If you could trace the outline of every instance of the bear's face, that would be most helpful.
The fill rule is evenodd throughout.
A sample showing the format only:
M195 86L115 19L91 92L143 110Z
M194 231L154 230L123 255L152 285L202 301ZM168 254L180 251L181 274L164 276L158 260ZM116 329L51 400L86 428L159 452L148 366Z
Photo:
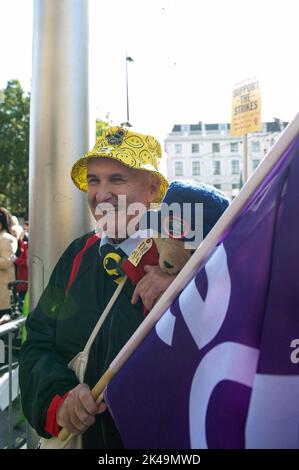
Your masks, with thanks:
M159 266L162 271L171 274L175 274L179 272L189 259L191 257L192 251L184 248L184 244L181 240L169 238L153 238L155 243L159 254Z

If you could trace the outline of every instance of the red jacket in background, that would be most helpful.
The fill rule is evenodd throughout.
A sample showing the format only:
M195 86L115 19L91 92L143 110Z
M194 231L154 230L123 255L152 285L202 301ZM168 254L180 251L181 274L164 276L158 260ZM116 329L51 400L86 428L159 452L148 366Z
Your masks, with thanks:
M27 261L28 257L28 242L26 241L21 241L18 243L20 243L19 247L20 251L19 255L15 262L16 268L16 280L24 280L28 281L28 265ZM21 292L27 290L27 284L21 284L16 287L17 291Z

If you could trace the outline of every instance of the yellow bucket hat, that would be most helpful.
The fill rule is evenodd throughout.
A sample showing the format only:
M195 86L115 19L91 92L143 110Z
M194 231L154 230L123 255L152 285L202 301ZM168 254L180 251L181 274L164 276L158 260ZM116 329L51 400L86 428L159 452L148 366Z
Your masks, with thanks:
M128 130L121 126L115 126L104 130L102 135L98 138L92 150L88 152L75 162L71 171L71 176L74 183L80 190L87 192L87 161L89 157L108 158L112 158L131 168L149 171L157 174L160 178L160 188L155 202L159 203L163 198L169 185L166 179L158 169L158 161L162 156L161 144L152 136L145 135Z

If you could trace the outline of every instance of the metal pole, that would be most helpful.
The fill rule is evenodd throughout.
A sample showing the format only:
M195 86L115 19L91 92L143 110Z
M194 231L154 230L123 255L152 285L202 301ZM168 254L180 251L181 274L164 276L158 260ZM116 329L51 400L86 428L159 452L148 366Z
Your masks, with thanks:
M128 62L132 62L134 61L131 57L127 55L127 50L126 52L126 90L127 108L127 123L130 123L129 118L129 96L128 79Z
M245 184L248 178L248 138L247 134L244 135L243 146L243 184Z
M76 189L70 180L70 170L73 162L87 151L95 141L95 121L90 120L89 72L89 0L34 0L33 63L31 105L30 138L30 194L29 201L30 235L29 270L30 282L30 310L35 306L55 264L65 248L74 238L90 230L91 221L84 194ZM28 447L35 446L35 442L31 443L29 436Z
M127 108L127 121L129 124L129 101L128 84L128 61L127 50L126 53L126 92Z
M8 448L10 449L14 448L13 441L13 425L12 404L12 336L13 332L9 331L8 336L8 360L9 370L8 368L9 374L9 399L8 420Z

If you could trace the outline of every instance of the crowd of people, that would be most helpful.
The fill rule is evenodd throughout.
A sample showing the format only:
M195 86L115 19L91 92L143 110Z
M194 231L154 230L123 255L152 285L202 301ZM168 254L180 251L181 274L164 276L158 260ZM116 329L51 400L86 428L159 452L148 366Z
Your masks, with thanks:
M21 301L24 300L28 285L28 267L27 263L28 251L28 235L29 225L26 220L21 226L17 217L13 215L5 208L1 207L0 210L0 325L11 320L12 308L12 295L17 296ZM13 292L9 289L8 284L14 281L25 281L24 283L20 282L16 284Z

